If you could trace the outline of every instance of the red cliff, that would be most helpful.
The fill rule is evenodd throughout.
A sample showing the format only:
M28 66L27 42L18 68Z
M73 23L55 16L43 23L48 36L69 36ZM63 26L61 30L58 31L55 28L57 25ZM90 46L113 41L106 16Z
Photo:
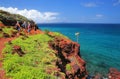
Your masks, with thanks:
M116 69L114 68L110 68L108 76L109 79L120 79L120 72Z
M80 53L80 45L78 43L74 42L71 41L71 40L64 38L64 39L60 37L55 37L55 40L54 41L50 41L49 44L56 52L56 57L57 55L58 59L56 63L56 64L62 73L63 72L65 75L65 79L86 79L86 75L87 75L85 64L86 65L85 61L81 58Z

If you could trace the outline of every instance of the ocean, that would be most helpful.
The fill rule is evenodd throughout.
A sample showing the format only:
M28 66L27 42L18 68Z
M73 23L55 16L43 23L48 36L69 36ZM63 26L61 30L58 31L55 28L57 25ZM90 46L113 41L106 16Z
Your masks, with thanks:
M107 75L109 68L118 68L116 69L120 70L120 24L87 24L71 23L67 23L69 24L62 23L64 24L38 24L39 28L43 30L47 30L45 29L55 32L59 32L65 35L71 39L71 40L76 41L76 38L75 33L78 32L80 33L79 38L80 49L80 53L82 57L86 62L86 67L89 74L93 75L99 73L105 76Z

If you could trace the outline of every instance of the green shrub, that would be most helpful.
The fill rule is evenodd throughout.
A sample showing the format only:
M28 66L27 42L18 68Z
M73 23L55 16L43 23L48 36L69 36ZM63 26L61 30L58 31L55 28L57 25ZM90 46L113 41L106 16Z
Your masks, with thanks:
M66 65L66 69L67 71L71 70L71 65L69 64Z
M8 33L6 34L12 35L12 31L16 31L15 28L14 30L12 26L8 28L6 25L2 30L3 30L3 33Z
M3 36L1 32L0 34L0 38Z

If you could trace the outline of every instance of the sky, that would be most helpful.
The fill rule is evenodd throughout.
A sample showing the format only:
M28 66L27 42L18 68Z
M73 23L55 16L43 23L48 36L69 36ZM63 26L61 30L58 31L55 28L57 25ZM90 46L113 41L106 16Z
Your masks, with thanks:
M120 23L120 0L0 0L0 9L7 11L11 12L9 13L20 14L28 18L33 20L38 23Z

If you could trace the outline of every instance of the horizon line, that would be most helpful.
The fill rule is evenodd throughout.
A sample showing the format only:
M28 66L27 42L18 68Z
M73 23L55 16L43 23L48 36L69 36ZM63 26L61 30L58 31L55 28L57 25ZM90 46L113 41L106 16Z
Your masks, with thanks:
M85 23L73 22L53 22L51 23L35 23L38 24L120 24L120 23Z

